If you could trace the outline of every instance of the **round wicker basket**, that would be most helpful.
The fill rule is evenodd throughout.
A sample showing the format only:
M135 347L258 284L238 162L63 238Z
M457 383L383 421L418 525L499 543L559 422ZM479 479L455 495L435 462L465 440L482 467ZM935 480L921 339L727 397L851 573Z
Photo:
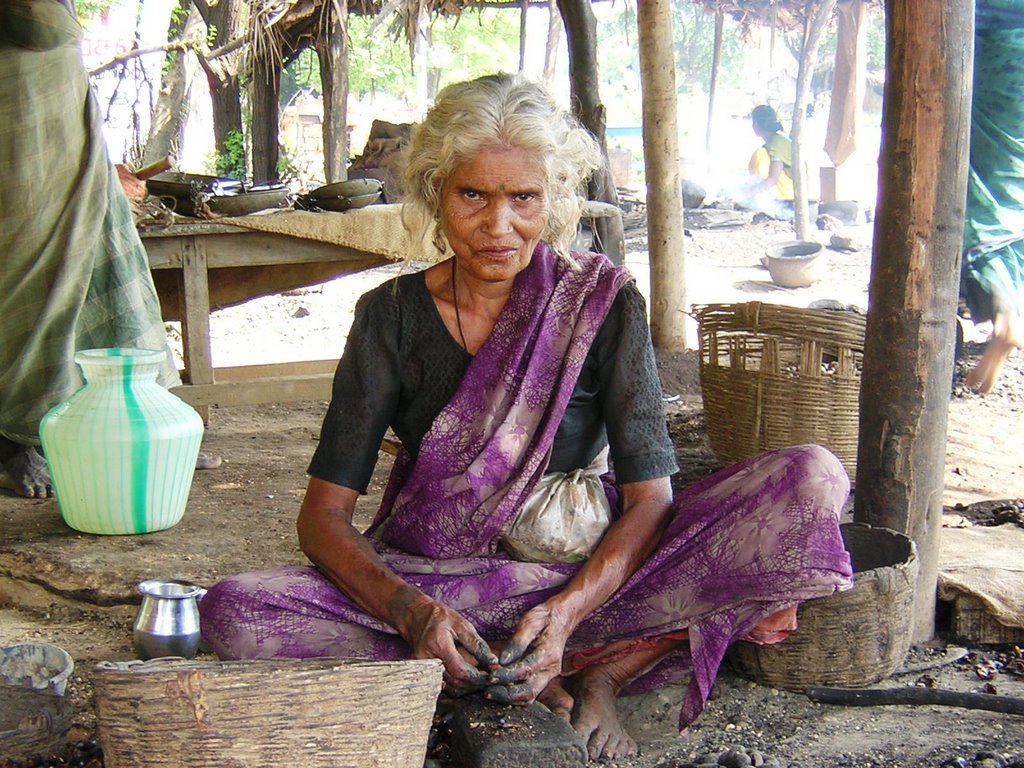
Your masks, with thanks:
M64 747L73 716L71 704L66 697L20 685L8 685L0 680L0 763L4 757L13 760L28 760L39 756L46 757L60 752Z
M910 644L914 592L919 566L913 540L895 531L859 523L848 523L840 527L853 564L854 582L850 590L806 602L798 608L798 627L783 642L773 645L762 645L741 641L730 648L729 659L738 673L759 683L781 689L801 692L812 686L864 687L880 681L897 669L904 660Z
M713 304L694 307L693 313L699 324L701 385L706 425L711 447L717 459L724 465L773 449L808 443L826 446L840 459L851 478L855 477L859 422L859 400L866 317L855 312L797 308L756 302L736 304Z

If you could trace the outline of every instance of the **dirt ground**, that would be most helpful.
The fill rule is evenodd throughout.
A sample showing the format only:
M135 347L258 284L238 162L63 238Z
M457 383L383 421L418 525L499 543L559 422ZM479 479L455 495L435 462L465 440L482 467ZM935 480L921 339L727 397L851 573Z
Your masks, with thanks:
M326 402L306 402L213 410L203 449L225 459L220 469L197 472L184 520L168 531L133 537L99 537L80 534L63 525L54 502L0 496L0 646L29 641L53 642L69 651L77 663L68 690L76 711L70 741L95 737L92 691L93 667L100 660L132 660L131 622L138 604L135 583L153 577L182 578L206 586L224 575L265 566L304 562L295 539L294 520L305 486L305 467L313 451ZM641 755L607 764L635 768L678 768L733 747L755 751L783 766L939 768L947 765L987 767L1024 764L1024 718L1014 715L956 707L907 705L866 707L834 706L811 702L806 696L757 685L742 678L725 662L707 710L682 738L675 728L682 688L674 687L621 700L624 723L640 744ZM870 226L852 227L846 232L862 247L852 251L828 250L829 278L809 289L789 290L773 286L759 259L768 246L792 238L789 226L774 221L727 226L705 221L687 237L687 304L760 300L802 306L822 297L867 307ZM949 433L943 502L948 507L1024 497L1024 449L1021 445L1024 386L1024 354L1013 357L996 391L984 398L963 390L963 368L980 352L979 331L969 327L949 402ZM401 268L393 267L219 311L212 319L215 365L229 365L324 357L339 353L355 297ZM929 681L940 691L981 691L987 685L1002 696L1024 697L1024 677L1012 674L1014 649L972 648L965 657L946 641L941 606L936 641L911 652L906 667L875 687L901 688ZM692 482L718 467L704 433L695 351L661 357L660 366L665 394L679 397L666 403L670 427L683 468L676 485ZM644 290L648 284L644 231L629 229L627 262ZM370 495L361 508L361 519L367 523L391 461L383 455ZM987 681L992 665L1005 667Z

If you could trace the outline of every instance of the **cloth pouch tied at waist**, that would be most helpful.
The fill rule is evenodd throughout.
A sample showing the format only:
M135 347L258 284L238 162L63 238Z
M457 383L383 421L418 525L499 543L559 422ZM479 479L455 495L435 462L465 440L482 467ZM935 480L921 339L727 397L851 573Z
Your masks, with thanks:
M518 560L532 562L581 562L589 558L612 522L612 511L600 477L607 472L607 448L587 468L574 470L568 473L554 472L545 474L518 514L509 532L503 539L503 546L510 555Z

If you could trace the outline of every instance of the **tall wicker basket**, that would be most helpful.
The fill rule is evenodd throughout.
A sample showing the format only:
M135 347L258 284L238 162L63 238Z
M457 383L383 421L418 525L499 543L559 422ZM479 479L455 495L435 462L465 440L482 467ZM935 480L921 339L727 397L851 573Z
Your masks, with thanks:
M706 425L712 451L724 465L772 449L807 443L822 444L838 456L852 479L855 475L859 419L859 398L866 317L853 312L795 308L758 302L694 306L693 313L699 324L701 384Z

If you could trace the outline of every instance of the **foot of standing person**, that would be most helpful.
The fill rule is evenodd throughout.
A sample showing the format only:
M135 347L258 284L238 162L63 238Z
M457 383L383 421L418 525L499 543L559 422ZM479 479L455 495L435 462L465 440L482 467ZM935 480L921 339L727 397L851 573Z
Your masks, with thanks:
M22 445L0 438L0 488L9 490L19 496L27 498L46 498L54 496L49 472L45 460L35 447Z
M223 462L221 457L204 452L200 452L197 458L196 467L197 470L206 470L219 468Z

